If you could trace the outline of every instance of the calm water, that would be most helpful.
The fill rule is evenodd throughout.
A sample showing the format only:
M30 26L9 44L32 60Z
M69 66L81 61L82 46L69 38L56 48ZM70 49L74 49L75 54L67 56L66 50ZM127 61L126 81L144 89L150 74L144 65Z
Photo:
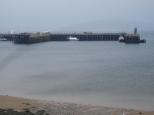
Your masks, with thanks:
M147 39L147 44L132 45L128 45L116 42L57 42L50 42L38 44L30 45L15 45L9 42L0 42L0 94L5 95L21 96L35 98L45 99L59 101L70 102L74 102L86 104L100 105L122 107L141 109L148 110L154 110L154 34L150 33L144 34L143 32L142 37Z

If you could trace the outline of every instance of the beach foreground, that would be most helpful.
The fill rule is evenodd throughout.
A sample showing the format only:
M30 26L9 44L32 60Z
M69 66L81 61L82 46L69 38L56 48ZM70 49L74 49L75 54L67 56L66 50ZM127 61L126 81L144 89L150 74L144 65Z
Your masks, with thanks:
M131 109L116 108L100 106L85 105L72 103L63 103L51 101L36 100L20 98L16 97L6 96L0 96L0 115L154 115L154 112L140 111L135 110Z

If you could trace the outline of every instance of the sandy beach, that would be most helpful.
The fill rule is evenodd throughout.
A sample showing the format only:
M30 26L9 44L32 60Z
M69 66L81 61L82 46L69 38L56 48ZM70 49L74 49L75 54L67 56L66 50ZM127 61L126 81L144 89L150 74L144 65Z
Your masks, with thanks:
M34 115L154 115L154 112L140 111L134 110L132 109L116 108L109 107L99 106L86 105L71 103L65 103L50 101L37 100L27 99L17 97L5 96L0 96L0 110L2 111L6 110L10 110L10 109L17 112L23 112L27 111L33 113L34 113ZM41 112L42 111L43 111L42 114L40 114ZM29 115L31 114L27 114L25 115Z

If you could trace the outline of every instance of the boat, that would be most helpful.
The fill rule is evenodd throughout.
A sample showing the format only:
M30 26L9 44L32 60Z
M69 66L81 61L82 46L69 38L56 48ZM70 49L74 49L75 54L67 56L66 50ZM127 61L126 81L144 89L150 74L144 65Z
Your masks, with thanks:
M75 37L69 37L68 39L71 41L78 41L79 39Z
M137 34L128 34L124 36L123 39L120 39L119 42L121 42L129 44L135 43L133 44L140 43L146 43L146 40L144 39L140 39L140 36Z
M6 41L8 40L4 38L0 38L0 41Z

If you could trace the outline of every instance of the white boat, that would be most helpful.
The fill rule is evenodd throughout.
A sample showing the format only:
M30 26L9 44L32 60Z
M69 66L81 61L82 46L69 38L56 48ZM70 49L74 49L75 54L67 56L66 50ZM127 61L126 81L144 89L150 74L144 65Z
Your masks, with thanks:
M75 37L69 37L68 39L71 41L78 41L79 39Z
M5 38L0 38L0 41L7 41L7 39Z

